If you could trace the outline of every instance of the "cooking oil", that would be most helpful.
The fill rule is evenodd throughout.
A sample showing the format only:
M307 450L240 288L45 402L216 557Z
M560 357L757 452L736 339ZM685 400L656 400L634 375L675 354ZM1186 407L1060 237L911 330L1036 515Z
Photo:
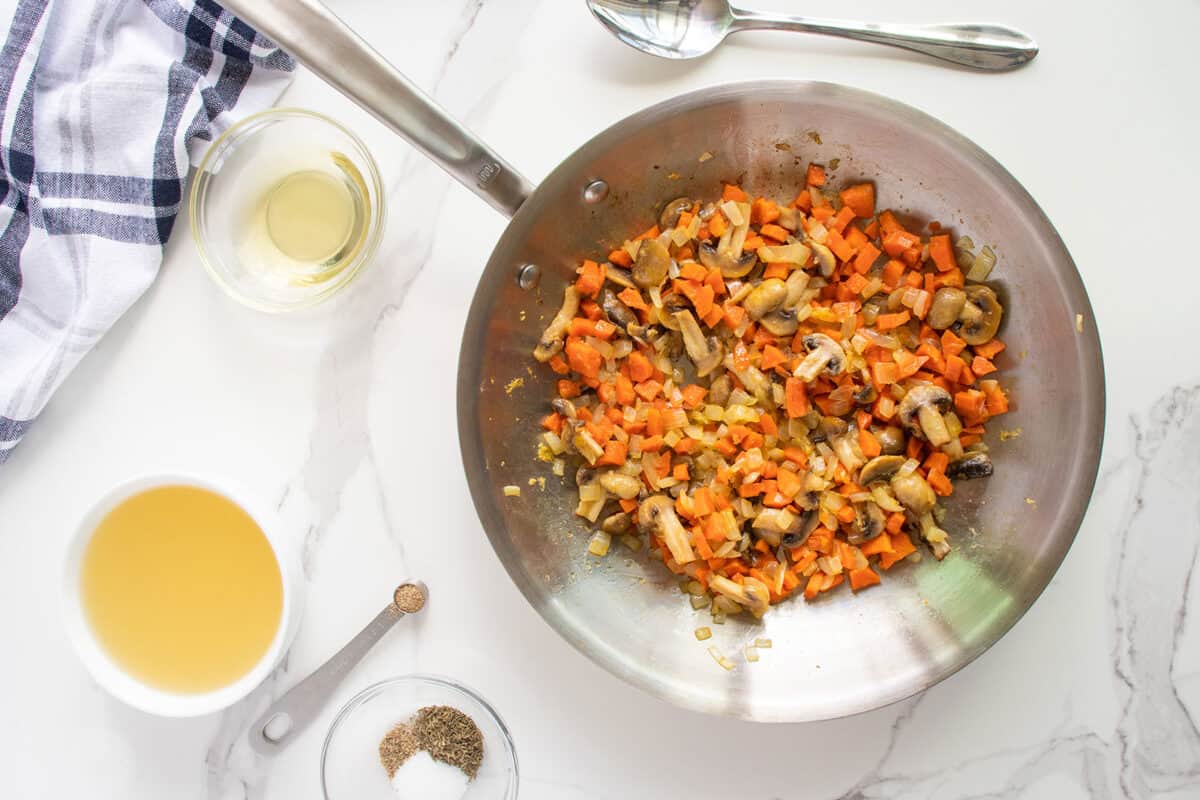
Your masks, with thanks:
M370 225L371 212L367 186L357 167L341 152L329 152L322 158L303 158L305 167L274 177L255 199L246 217L240 239L239 258L247 266L295 286L316 285L330 280L352 263L364 245Z

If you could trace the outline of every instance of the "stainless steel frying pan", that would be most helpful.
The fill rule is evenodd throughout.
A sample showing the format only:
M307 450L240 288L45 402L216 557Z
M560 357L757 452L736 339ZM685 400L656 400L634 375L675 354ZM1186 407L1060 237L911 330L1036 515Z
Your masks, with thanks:
M843 716L887 704L927 688L964 666L998 640L1035 601L1063 559L1084 515L1097 470L1104 422L1104 380L1100 348L1088 298L1070 255L1046 216L1017 181L981 149L940 122L912 108L860 90L809 81L762 81L717 87L667 100L619 122L584 144L536 188L439 108L316 0L230 0L225 3L511 218L480 279L464 333L459 363L458 418L463 461L475 505L495 551L527 599L559 634L608 671L662 698L696 710L764 721L801 721ZM662 203L677 196L711 197L721 181L738 180L754 192L788 197L801 182L805 163L838 158L837 180L874 179L881 205L952 225L1000 254L994 282L1006 301L1004 375L1015 409L995 427L1022 430L1019 438L992 443L996 476L963 484L950 502L947 523L958 549L943 562L893 568L882 586L855 596L843 591L815 602L790 601L774 608L760 626L732 619L701 646L692 631L710 620L691 609L664 568L616 547L604 561L590 557L571 494L533 455L538 422L553 388L547 369L526 373L532 349L581 258L607 252L629 233L649 227ZM736 658L740 646L759 636L774 640L761 661L727 672L712 662L706 644ZM501 495L506 483L527 487L519 499ZM528 479L546 475L545 491L530 490ZM508 395L503 387L520 375L525 387Z

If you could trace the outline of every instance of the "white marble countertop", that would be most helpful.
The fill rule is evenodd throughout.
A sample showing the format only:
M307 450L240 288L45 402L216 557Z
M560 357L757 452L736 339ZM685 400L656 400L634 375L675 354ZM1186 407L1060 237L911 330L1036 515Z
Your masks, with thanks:
M1000 18L1035 35L1043 49L1034 65L1012 74L984 77L872 46L777 34L748 34L698 63L666 63L628 51L592 21L581 0L460 0L432 3L338 0L333 5L404 70L534 180L608 123L655 101L714 82L761 77L813 78L847 83L897 98L942 118L992 153L1026 185L1061 231L1089 287L1106 353L1109 418L1100 483L1078 539L1048 590L1019 624L981 659L924 695L854 718L809 725L760 726L679 711L608 676L558 638L524 602L484 542L461 475L454 416L455 362L468 299L504 220L310 75L301 72L283 102L330 112L363 134L379 159L391 192L390 226L376 264L348 295L313 319L271 318L238 307L209 282L180 223L158 282L72 375L0 475L0 605L6 622L0 669L0 783L7 798L236 799L317 798L320 744L337 705L371 681L410 671L444 672L480 689L508 721L520 752L523 798L554 800L640 798L1200 797L1200 623L1200 581L1191 581L1200 540L1200 364L1191 351L1200 334L1191 243L1200 170L1200 113L1195 102L1200 6L1193 0L1094 4L1082 15L1072 5L1020 0L1004 4L932 0L911 11L877 0L837 8L846 16L923 21ZM227 476L278 502L304 552L308 614L285 666L249 699L217 717L162 720L122 707L91 682L71 653L58 619L59 557L74 520L99 493L130 474L175 468ZM250 752L244 728L266 702L321 662L382 605L398 574L423 575L440 594L427 614L390 635L344 685L322 718L281 756L267 763ZM432 496L436 510L408 511L405 506Z

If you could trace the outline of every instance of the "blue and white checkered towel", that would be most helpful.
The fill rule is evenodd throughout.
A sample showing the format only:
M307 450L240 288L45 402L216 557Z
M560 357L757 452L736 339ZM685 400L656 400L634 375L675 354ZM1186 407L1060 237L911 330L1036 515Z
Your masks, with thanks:
M289 82L295 64L289 56L209 0L0 0L0 20L9 9L13 20L0 53L0 462L4 461L72 367L151 284L162 260L162 247L174 227L189 166L201 157L208 142L239 118L272 105Z

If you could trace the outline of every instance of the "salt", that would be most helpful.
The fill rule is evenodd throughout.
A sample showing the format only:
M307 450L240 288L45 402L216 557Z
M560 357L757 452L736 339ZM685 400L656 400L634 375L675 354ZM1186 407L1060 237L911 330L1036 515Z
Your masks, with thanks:
M401 800L459 800L465 793L469 780L467 774L457 767L435 760L426 750L419 750L411 755L396 771L391 780L391 785Z

